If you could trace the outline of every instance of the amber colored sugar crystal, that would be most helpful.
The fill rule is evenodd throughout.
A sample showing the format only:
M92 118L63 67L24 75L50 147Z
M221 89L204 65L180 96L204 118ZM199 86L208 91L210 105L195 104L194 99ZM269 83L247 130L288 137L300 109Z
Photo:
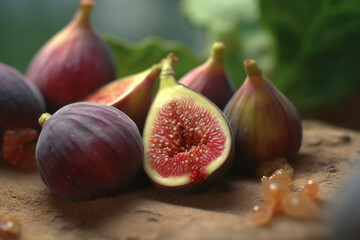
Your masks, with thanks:
M270 222L273 215L273 205L267 204L265 205L259 206L255 206L253 209L253 220L252 218L253 223L257 226L263 226L269 223Z
M268 185L275 182L278 183L282 184L286 186L290 186L292 183L292 178L288 172L287 172L283 169L278 169L269 177L263 176L261 179L262 184L263 184L265 189L266 189Z
M319 198L319 186L317 182L313 180L308 181L299 192L291 192L292 179L291 172L281 169L277 169L270 177L263 176L261 179L264 189L264 204L260 206L255 206L253 210L253 216L252 220L254 225L259 226L263 226L269 223L275 214L282 213L290 217L298 219L312 219L317 217L319 213L319 207L316 202Z
M23 129L9 130L5 131L3 138L3 144L2 153L5 160L12 165L19 168L24 169L32 169L36 167L35 158L36 141L38 137L38 131L34 129L28 128Z
M257 172L257 176L261 177L264 176L268 177L272 175L277 169L282 169L286 171L291 178L293 178L294 174L294 170L292 166L289 164L285 158L277 158L272 160L263 162L257 169L256 172Z
M283 211L286 215L297 219L312 219L316 217L317 217L319 211L318 207L316 203L310 199L298 193L292 193L283 197L281 202Z
M20 223L16 218L9 216L0 216L0 239L7 239L14 238L18 238L20 234Z
M319 195L320 191L319 185L316 181L310 180L302 187L302 188L299 193L304 196L312 200L317 200L319 199Z

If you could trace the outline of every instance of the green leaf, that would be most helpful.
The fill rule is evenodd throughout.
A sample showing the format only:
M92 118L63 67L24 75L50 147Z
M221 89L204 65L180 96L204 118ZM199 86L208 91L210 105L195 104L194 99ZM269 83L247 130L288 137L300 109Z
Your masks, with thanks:
M203 29L207 35L207 41L203 56L208 56L212 44L216 41L221 41L226 45L225 62L225 67L230 78L236 87L239 87L246 77L243 65L243 61L248 58L256 59L266 73L272 70L274 61L273 52L271 51L272 43L272 39L268 32L266 32L258 22L260 14L257 0L229 0L225 1L221 0L183 0L181 3L181 8L188 21L194 26Z
M172 41L165 41L159 38L149 37L137 43L129 43L124 40L110 36L104 36L105 40L109 45L113 53L117 65L118 75L119 78L140 72L150 67L154 64L159 63L161 59L165 57L168 53L172 52L177 56L179 60L178 64L174 68L177 79L178 79L193 68L199 64L199 61L195 55L184 45L178 42Z
M262 21L274 35L276 45L278 64L275 72L271 79L299 108L321 107L338 101L359 86L360 74L360 60L359 56L360 30L359 26L360 18L360 2L351 0L295 1L274 0L270 1L261 0Z

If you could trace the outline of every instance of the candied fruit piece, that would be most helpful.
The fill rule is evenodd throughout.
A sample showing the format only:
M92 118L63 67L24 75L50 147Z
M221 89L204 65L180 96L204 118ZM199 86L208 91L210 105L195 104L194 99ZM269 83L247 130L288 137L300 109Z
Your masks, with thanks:
M262 226L267 225L270 221L273 215L274 205L272 204L264 204L266 205L259 206L255 206L253 209L253 215L252 222L257 226Z
M282 200L282 208L285 214L288 216L298 219L312 219L317 217L319 211L318 207L315 202L308 198L298 193L293 193L285 196Z
M291 186L292 182L292 179L288 172L282 169L278 169L269 177L263 176L261 179L261 181L264 186L265 187L269 185L270 183L274 183L275 182L283 184L287 186Z
M289 194L290 194L290 189L287 185L281 184L283 183L273 182L275 183L271 183L266 187L264 188L265 198L265 203L268 204L274 204L274 212L278 213L281 212L282 212L281 201L283 197Z
M312 200L317 200L319 199L319 195L320 191L319 185L316 181L312 180L309 180L302 188L299 193L302 195L307 197Z
M283 169L288 173L291 178L293 178L294 174L294 170L290 164L289 164L285 158L276 158L276 159L268 161L263 162L257 169L256 171L258 176L260 177L264 176L268 177L274 173L277 169Z
M8 161L11 165L19 167L28 169L33 168L36 166L35 162L35 158L36 140L38 137L38 131L34 129L26 128L24 129L8 130L4 132L3 143L3 147L2 151L4 159Z
M20 234L20 223L17 218L10 216L0 216L0 239L5 238L18 238Z

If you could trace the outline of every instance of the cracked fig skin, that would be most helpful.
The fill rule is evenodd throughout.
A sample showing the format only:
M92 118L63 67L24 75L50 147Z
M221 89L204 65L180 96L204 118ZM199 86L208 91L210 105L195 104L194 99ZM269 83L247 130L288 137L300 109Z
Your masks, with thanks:
M65 105L82 99L106 83L115 79L116 75L115 63L108 47L98 35L91 25L89 18L94 5L94 0L81 0L79 9L70 23L47 42L38 52L31 61L27 71L28 80L35 84L43 94L50 111L54 111Z
M282 157L288 160L293 159L297 154L301 145L302 135L302 131L301 120L296 109L290 101L268 80L262 75L262 71L254 60L245 60L244 65L247 73L247 77L241 86L226 106L224 112L229 121L233 131L235 139L236 156L234 161L239 170L247 170L254 171L263 161L270 161Z
M143 134L144 150L144 155L143 166L146 173L154 184L165 189L183 192L189 192L198 191L213 183L228 170L232 162L233 152L233 143L231 130L226 119L222 113L215 105L202 95L176 82L171 66L171 61L170 58L164 63L160 77L160 86L149 112L145 125Z

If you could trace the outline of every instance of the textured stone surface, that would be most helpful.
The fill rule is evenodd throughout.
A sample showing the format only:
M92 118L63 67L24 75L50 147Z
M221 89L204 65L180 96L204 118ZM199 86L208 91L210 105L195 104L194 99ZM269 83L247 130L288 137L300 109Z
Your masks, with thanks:
M73 202L53 196L43 183L37 172L26 173L0 166L0 214L15 216L21 223L21 239L61 239L126 239L130 240L153 239L327 239L331 233L328 221L331 204L337 197L336 192L345 184L348 174L359 155L358 151L360 144L360 133L349 130L337 128L318 122L305 121L303 144L298 157L292 164L295 169L294 190L299 189L308 179L315 179L320 185L322 205L322 215L320 219L311 221L302 221L294 220L284 216L276 216L269 226L260 228L253 226L251 219L253 206L257 205L262 203L262 186L259 178L253 177L241 177L229 175L215 186L200 194L183 195L166 192L158 189L151 185L145 177L139 177L131 187L117 194L105 198L84 202Z

